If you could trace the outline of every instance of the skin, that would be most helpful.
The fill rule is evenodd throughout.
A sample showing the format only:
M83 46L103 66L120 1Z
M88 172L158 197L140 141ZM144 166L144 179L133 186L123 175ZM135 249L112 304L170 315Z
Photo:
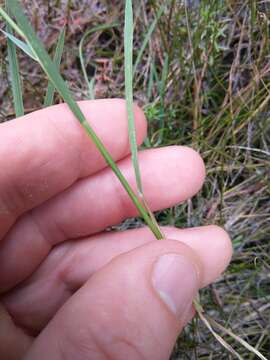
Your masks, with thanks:
M153 285L153 270L158 259L165 254L182 255L196 270L196 276L182 292L190 291L193 297L198 290L214 281L228 265L231 255L231 243L225 231L216 226L187 229L163 228L167 240L157 241L147 228L117 232L104 232L105 228L119 223L126 218L137 215L136 209L116 178L64 103L39 111L0 125L0 275L0 359L79 359L167 359L179 333L194 314L191 298L183 311L177 314L165 303ZM199 191L204 181L205 171L202 159L195 151L186 147L174 146L139 152L139 157L145 196L152 210L159 210L187 200ZM128 142L125 102L118 99L80 102L80 107L134 189L135 183ZM145 118L141 110L134 106L138 144L142 143L147 131Z

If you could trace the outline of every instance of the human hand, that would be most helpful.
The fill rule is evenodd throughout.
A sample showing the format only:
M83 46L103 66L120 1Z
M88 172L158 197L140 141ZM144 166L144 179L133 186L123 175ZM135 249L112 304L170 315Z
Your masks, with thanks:
M0 318L0 359L79 359L168 359L178 333L193 315L192 300L199 289L215 280L228 264L231 256L231 246L227 233L215 226L189 229L163 228L164 233L169 240L156 241L150 231L146 228L117 232L103 232L105 228L137 215L136 210L115 176L106 165L94 145L77 122L65 104L60 104L0 125L0 285L1 297ZM199 154L185 147L168 147L140 152L140 162L145 194L151 209L156 210L172 206L193 196L201 188L204 178L204 166ZM129 149L125 107L125 102L118 100L81 101L80 107L134 189L135 183ZM136 107L135 112L138 142L142 142L146 132L146 124L142 112Z

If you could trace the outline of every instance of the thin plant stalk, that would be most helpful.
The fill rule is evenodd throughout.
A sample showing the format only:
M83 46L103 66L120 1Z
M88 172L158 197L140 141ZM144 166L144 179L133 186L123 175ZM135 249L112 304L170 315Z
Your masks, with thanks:
M19 30L19 34L23 37L35 55L44 71L70 109L90 137L105 160L117 177L127 192L130 198L136 207L139 213L143 218L157 239L163 237L159 229L153 221L138 198L121 172L111 156L86 119L84 115L72 96L70 91L55 65L50 58L41 41L37 37L28 20L24 14L22 7L17 0L9 0L11 11L17 21L17 25L4 10L0 6L0 15L12 26L15 31Z

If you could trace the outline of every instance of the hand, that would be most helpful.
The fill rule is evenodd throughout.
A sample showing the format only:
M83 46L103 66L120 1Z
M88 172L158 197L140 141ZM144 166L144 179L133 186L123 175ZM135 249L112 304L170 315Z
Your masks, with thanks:
M164 233L169 240L156 241L148 228L116 232L103 232L105 228L137 214L136 210L115 176L105 163L93 144L73 116L65 104L48 108L0 125L0 285L1 297L0 318L0 359L6 359L49 360L72 359L167 359L179 332L194 314L192 300L199 289L215 280L226 267L231 257L231 246L227 233L215 226L189 229L163 228ZM172 206L193 196L202 186L205 172L202 160L196 152L186 147L173 146L164 148L141 151L139 155L145 194L152 209L156 210ZM134 189L135 184L129 150L125 105L122 100L99 100L79 103L83 111ZM146 133L146 124L143 113L136 106L135 110L138 144L142 143Z

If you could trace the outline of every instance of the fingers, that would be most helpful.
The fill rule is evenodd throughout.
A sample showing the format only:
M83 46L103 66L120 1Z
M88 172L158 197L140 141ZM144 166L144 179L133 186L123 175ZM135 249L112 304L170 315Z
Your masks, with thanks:
M162 360L168 359L177 336L189 315L192 302L200 286L201 267L200 260L190 247L175 241L165 240L160 242L155 241L117 257L94 275L63 307L36 340L26 357L27 360L36 359L92 359L158 359Z
M119 223L126 218L138 215L138 212L124 189L111 170L107 169L79 182L69 189L42 206L33 214L40 225L51 233L59 234L59 229L71 239L84 236L102 231L107 227ZM140 151L139 156L143 187L146 199L153 211L172 206L191 197L199 191L204 181L205 171L203 162L199 154L190 148L177 146ZM118 162L118 166L132 187L136 192L136 182L131 158L129 157ZM53 238L49 241L53 244L66 240L65 236Z
M2 291L10 288L28 276L48 254L52 246L68 239L81 237L98 232L111 225L119 223L126 218L137 215L137 211L119 182L111 170L107 168L101 172L80 181L42 206L25 215L14 227L7 236L0 248L0 271L2 275L0 282L0 287ZM156 210L168 207L185 200L195 194L203 184L204 176L204 166L201 158L194 150L184 147L168 147L140 152L139 156L144 192L151 208ZM134 189L135 186L134 172L131 159L127 158L118 162L119 167ZM26 257L25 249L29 249Z
M0 166L1 170L0 177L0 237L4 235L15 221L17 217L27 210L31 209L72 185L78 179L92 174L105 167L105 163L98 151L83 129L76 120L66 104L62 104L38 111L18 119L0 125ZM96 132L116 161L129 154L129 148L125 102L121 100L108 100L86 101L80 103L80 107ZM138 143L141 143L146 133L146 123L142 111L135 107L135 117L138 139Z
M78 289L96 272L116 257L154 240L152 233L146 228L116 233L106 233L94 236L90 238L66 243L55 248L33 276L19 288L3 298L4 303L9 312L18 324L32 332L36 333L40 331L74 292ZM172 238L189 246L200 259L201 265L201 286L203 287L214 281L224 270L230 261L232 249L230 239L224 230L216 226L206 226L206 227L186 229L166 228L162 229L167 238Z

